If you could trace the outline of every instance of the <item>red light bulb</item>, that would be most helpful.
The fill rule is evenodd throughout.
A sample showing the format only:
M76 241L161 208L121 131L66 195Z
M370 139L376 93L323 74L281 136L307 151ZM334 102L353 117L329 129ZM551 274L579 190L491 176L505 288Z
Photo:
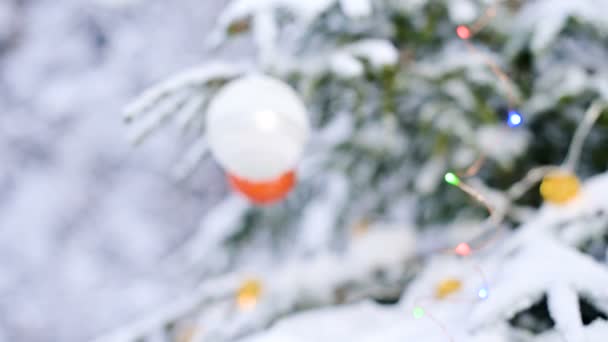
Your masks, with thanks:
M466 256L470 254L471 254L471 250L470 246L466 243L459 243L454 250L456 254L460 255L461 256Z
M458 37L464 40L466 40L470 38L471 36L471 32L469 28L463 25L459 25L456 30Z

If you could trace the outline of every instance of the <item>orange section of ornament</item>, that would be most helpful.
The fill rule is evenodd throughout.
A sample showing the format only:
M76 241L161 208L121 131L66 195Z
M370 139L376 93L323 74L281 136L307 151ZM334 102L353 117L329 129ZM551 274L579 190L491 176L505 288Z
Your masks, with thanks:
M273 180L260 182L252 182L229 173L227 175L230 185L237 191L243 194L251 201L256 204L263 205L271 204L284 198L294 186L296 182L296 178L295 171L292 170Z

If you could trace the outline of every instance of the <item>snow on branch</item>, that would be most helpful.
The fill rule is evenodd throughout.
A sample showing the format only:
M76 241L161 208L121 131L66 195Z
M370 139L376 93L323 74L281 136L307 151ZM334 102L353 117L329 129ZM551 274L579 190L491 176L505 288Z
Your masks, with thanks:
M262 297L252 312L240 312L235 305L235 294L242 281L250 277L251 272L238 272L205 281L198 289L160 311L116 332L96 340L95 342L131 342L148 337L150 333L166 327L175 326L179 320L192 314L198 312L199 320L204 326L201 333L202 340L225 341L234 339L263 329L281 317L305 308L317 307L360 299L383 289L377 286L382 281L392 283L396 289L401 289L407 277L411 275L411 267L415 257L415 243L413 230L405 227L378 227L361 236L354 237L351 246L342 256L331 252L322 253L308 260L289 261L274 271L260 273L258 278L262 281L263 287Z
M574 170L576 167L580 158L584 142L594 124L597 120L606 106L605 104L599 101L595 101L586 112L582 122L581 122L577 128L572 141L565 161L563 166L570 170Z
M185 71L145 91L133 101L125 107L123 116L125 121L129 122L138 116L150 110L163 100L184 89L190 89L196 87L202 87L213 81L225 81L238 76L250 69L247 65L221 62L214 62L216 63L207 64Z
M556 325L558 331L564 335L567 341L584 341L584 332L582 319L580 314L580 310L578 296L575 290L566 284L562 283L555 283L548 289L548 306L549 312Z
M173 169L173 177L178 180L184 179L188 176L195 170L196 166L200 164L204 158L208 151L208 146L205 139L200 138L191 145L185 154L182 158Z
M133 123L129 133L129 140L134 144L139 144L149 135L173 116L177 116L178 125L184 130L191 126L195 119L200 116L214 88L252 69L245 64L224 63L217 62L200 66L183 72L145 91L137 98L125 107L123 117L127 123Z
M500 263L499 269L494 276L503 281L496 281L493 287L491 296L475 307L470 319L471 327L475 329L491 324L500 319L509 319L517 312L530 306L546 292L550 303L556 301L572 301L567 298L571 293L562 289L549 290L556 284L568 285L575 291L598 301L608 300L608 290L604 284L608 284L608 270L589 257L578 252L565 245L560 243L547 236L520 241L516 255L503 259ZM570 305L560 306L564 311L554 310L550 312L556 321L573 323L568 319L573 313L574 308ZM537 221L520 229L540 229ZM564 329L571 329L572 333L576 333L576 327L564 327ZM513 279L525 279L525 281L513 281Z

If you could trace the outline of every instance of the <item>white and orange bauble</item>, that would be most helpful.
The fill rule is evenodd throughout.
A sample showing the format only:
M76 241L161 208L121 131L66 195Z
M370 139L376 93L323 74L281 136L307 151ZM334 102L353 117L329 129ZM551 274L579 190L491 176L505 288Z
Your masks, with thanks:
M309 135L310 126L306 108L294 90L284 82L264 75L249 75L230 82L218 92L209 105L206 121L207 138L212 153L220 165L226 170L230 177L256 184L276 181L295 168L302 154ZM231 182L236 185L240 182Z

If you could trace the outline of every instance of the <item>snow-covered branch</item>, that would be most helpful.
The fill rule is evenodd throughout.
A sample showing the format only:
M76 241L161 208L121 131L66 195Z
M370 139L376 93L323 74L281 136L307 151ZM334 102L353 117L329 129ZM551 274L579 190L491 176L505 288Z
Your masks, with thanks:
M263 291L258 303L252 312L240 312L234 302L236 291L242 282L256 272L242 271L206 281L194 292L167 306L162 310L115 333L102 337L94 342L132 342L158 331L176 325L180 319L196 313L205 326L201 334L201 340L226 341L258 331L268 326L279 318L305 308L311 308L353 301L373 295L382 294L385 289L401 289L414 270L415 254L415 244L413 230L403 227L378 227L361 236L353 237L352 244L346 253L339 255L332 252L318 255L309 260L296 260L288 262L274 271L268 272L261 272L256 276L263 283ZM218 312L226 312L218 316Z

